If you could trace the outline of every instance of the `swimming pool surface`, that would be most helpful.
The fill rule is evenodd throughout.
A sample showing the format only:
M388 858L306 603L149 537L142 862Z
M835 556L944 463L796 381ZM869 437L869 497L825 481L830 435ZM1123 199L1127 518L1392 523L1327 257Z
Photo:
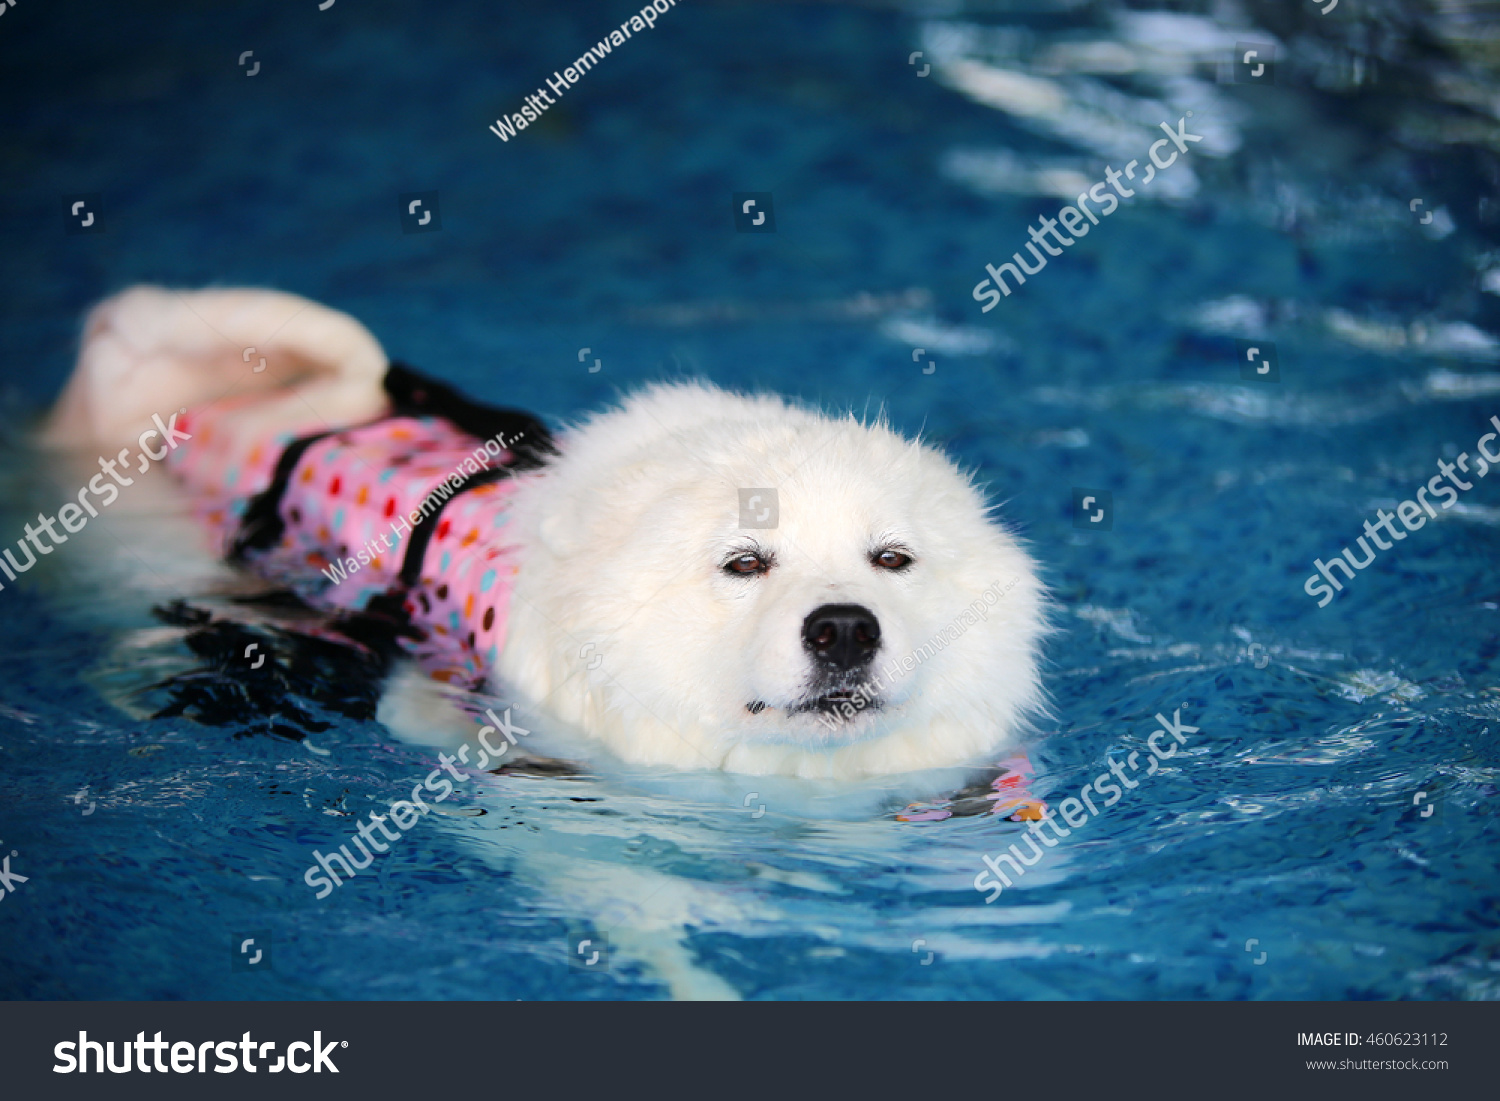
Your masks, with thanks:
M689 375L887 416L973 467L1042 564L1059 606L1045 674L1054 710L1027 748L1049 804L1146 746L1161 713L1197 728L1179 754L986 903L973 878L1024 829L986 816L903 823L895 787L820 788L738 777L652 777L602 760L584 777L477 779L364 873L320 901L301 879L306 866L432 769L434 752L304 700L318 727L280 738L253 708L225 726L146 716L153 681L225 658L191 654L150 608L203 595L205 582L135 558L130 538L152 522L107 516L0 594L0 854L21 877L0 906L0 997L93 999L600 998L1483 999L1500 997L1500 581L1500 480L1472 474L1476 444L1500 409L1500 293L1494 64L1462 9L1245 6L1180 5L1178 13L1058 4L911 7L682 1L568 89L535 125L502 142L487 127L629 14L629 4L256 6L23 4L0 23L2 125L0 546L79 484L26 447L26 427L68 377L82 311L132 282L277 286L353 313L398 357L475 395L565 422L644 381ZM1040 222L1183 122L1205 139L987 312L972 291ZM1472 486L1319 605L1304 581L1463 453ZM776 232L735 232L733 193L770 192ZM398 195L437 191L441 230L402 233ZM65 233L72 195L98 202L104 233ZM604 972L569 960L579 934L614 947ZM1273 85L1250 76L1241 43L1271 47ZM1075 490L1109 504L1108 531L1075 516ZM271 945L270 967L247 968L233 948L249 936Z

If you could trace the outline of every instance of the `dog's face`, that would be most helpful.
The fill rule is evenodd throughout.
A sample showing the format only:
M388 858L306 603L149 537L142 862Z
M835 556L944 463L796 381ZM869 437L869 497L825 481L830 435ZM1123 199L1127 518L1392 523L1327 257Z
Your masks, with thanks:
M502 670L516 685L631 760L805 775L856 775L958 763L1000 746L1039 699L1035 651L1043 619L1042 595L1030 560L1011 537L988 521L981 496L946 458L880 427L827 418L766 398L742 398L697 386L651 390L568 435L559 464L531 481L518 497L515 529L522 561Z

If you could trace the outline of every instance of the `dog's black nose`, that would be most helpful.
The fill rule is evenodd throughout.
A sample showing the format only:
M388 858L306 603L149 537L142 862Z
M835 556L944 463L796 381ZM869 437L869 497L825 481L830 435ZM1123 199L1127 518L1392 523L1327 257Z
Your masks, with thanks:
M875 615L864 606L853 604L827 604L819 607L806 617L802 630L804 647L819 661L827 664L839 671L850 671L870 661L879 645L880 627Z

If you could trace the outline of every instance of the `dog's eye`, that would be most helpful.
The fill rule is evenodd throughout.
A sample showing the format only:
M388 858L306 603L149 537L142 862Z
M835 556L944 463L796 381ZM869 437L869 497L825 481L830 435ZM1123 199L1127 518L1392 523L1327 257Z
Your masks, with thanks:
M903 570L911 564L913 560L909 555L895 549L887 548L872 556L872 564L880 568L895 571Z
M733 574L745 576L764 573L769 569L769 562L758 555L751 553L743 553L729 560L723 567L726 571Z

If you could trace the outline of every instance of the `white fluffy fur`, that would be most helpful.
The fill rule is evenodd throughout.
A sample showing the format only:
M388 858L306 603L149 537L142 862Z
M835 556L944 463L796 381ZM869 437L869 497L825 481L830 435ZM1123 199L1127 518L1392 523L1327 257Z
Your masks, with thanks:
M167 416L180 407L251 394L263 399L251 429L307 431L359 422L377 416L387 405L381 386L388 360L376 339L352 317L295 295L254 289L216 289L185 292L139 285L99 303L87 317L78 363L44 430L43 441L56 446L100 445L108 449L128 444L151 425L152 414ZM266 368L255 371L264 357Z
M878 424L831 418L771 396L740 396L697 383L651 387L562 435L562 458L522 481L505 539L518 547L520 565L499 673L536 706L581 729L627 761L676 768L835 778L888 774L985 760L1015 741L1028 713L1042 706L1037 654L1047 603L1030 558L1011 535L990 520L981 494L949 459ZM158 414L231 393L256 395L247 431L329 428L377 416L386 406L379 384L387 361L374 337L348 316L293 296L257 290L170 291L143 286L106 300L88 319L79 364L47 427L49 441L77 446L127 443ZM812 692L812 667L801 645L801 626L809 611L828 603L861 603L877 615L883 639L871 671L896 670L879 685L881 703L829 729L814 716L784 710ZM775 488L781 513L776 529L744 531L739 526L739 488ZM723 561L752 539L777 562L765 576L734 577L722 570ZM916 562L902 573L872 567L869 554L890 539L910 549ZM902 671L901 659L921 653L922 663ZM251 371L262 354L269 369Z

